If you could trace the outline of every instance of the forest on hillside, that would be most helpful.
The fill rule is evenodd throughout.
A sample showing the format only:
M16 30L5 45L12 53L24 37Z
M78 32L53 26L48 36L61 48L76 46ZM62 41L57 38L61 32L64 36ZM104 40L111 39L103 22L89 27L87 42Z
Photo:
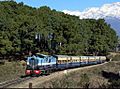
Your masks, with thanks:
M117 43L117 39L116 32L106 23L104 19L97 19L99 20L91 19L79 19L79 17L65 14L62 12L54 10L56 9L51 10L48 6L44 6L37 8L31 7L26 5L25 6L23 2L19 3L16 3L15 1L0 1L0 55L1 57L13 55L18 52L27 52L31 51L38 52L43 53L41 52L48 53L57 54L78 55L88 55L92 54L97 55L106 55L107 52L113 50L115 47Z

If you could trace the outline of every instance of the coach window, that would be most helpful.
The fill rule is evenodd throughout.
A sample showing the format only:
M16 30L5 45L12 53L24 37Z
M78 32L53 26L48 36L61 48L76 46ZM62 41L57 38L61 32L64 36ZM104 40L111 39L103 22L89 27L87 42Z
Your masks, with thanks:
M59 63L60 63L59 59L58 62Z
M62 63L60 59L59 63L61 64Z
M67 61L68 60L65 60L65 64Z

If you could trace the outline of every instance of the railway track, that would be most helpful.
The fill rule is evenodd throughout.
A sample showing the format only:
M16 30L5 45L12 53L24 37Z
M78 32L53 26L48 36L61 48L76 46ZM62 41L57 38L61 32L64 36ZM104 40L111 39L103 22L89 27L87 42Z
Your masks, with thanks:
M26 81L32 79L34 77L26 77L24 78L19 78L8 81L7 81L0 83L0 88L7 88L9 86L20 83L24 81Z

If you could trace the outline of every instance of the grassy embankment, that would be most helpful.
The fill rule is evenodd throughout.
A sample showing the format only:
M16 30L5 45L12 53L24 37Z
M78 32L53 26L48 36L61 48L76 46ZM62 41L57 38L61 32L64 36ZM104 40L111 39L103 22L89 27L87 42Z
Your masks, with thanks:
M96 67L98 68L93 68L82 70L76 71L63 76L59 78L55 78L51 80L37 86L35 87L44 88L114 88L119 87L120 89L120 77L118 73L120 70L120 55L116 55L112 60L112 61L102 66Z
M6 81L20 77L20 76L26 74L24 73L25 71L25 66L23 66L21 62L5 62L5 64L4 65L0 64L0 82Z

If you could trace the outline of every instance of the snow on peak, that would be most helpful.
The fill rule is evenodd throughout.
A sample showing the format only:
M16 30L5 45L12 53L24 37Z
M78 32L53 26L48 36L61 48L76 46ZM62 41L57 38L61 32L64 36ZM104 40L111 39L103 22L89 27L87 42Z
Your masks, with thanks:
M88 8L86 9L82 12L78 11L74 11L64 10L62 11L66 14L75 15L80 17L80 19L81 19L85 18L84 19L88 18L92 18L96 19L108 17L115 17L120 19L120 2L114 2L116 3L109 4L105 4L101 7L100 8L96 7Z

